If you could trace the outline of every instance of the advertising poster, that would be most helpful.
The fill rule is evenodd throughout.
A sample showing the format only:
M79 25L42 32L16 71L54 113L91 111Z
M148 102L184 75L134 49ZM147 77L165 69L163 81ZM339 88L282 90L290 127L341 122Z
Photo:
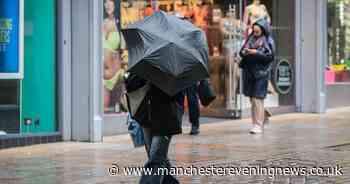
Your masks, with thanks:
M19 30L20 4L20 0L1 0L0 3L0 73L19 73Z
M104 113L119 113L126 112L127 107L125 99L123 95L124 90L123 77L125 73L127 65L127 58L125 41L121 32L120 9L120 0L104 0L103 2L104 12L102 29L103 53L103 64L104 68L103 75L104 97Z
M126 100L123 94L125 89L123 81L123 76L127 69L128 57L128 53L126 49L126 44L122 34L121 29L126 27L130 24L142 19L146 16L153 14L153 5L145 1L121 0L103 0L103 23L102 27L103 55L103 62L104 70L103 74L104 94L104 112L108 114L125 113L127 110L127 105Z

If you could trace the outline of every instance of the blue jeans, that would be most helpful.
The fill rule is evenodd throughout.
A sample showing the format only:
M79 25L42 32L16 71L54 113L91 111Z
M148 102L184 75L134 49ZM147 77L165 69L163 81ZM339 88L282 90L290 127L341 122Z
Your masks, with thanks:
M152 168L152 174L154 175L147 175L143 174L140 180L140 184L178 184L179 182L174 176L168 175L166 173L161 175L157 175L158 169L161 168L165 168L169 169L169 173L170 171L171 165L168 159L168 153L169 147L171 140L171 136L153 136L150 128L143 128L145 141L145 148L147 153L148 159L148 160L145 165L145 168Z

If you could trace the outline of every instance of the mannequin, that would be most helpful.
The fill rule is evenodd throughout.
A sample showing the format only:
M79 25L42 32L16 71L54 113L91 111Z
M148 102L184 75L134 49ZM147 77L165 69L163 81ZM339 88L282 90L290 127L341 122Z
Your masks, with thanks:
M227 47L224 45L230 45L230 48L233 49L234 52L239 52L239 50L242 44L237 42L237 40L231 40L241 33L240 27L241 21L235 18L235 14L234 10L233 12L228 11L226 14L226 16L221 19L220 24L220 28L224 38L223 43L224 47ZM237 45L236 49L233 44L236 43Z
M235 8L232 10L226 12L226 16L221 19L220 24L221 31L224 38L223 43L223 47L225 59L225 70L224 74L225 88L225 95L226 99L224 100L229 100L229 95L231 90L235 93L237 89L239 80L239 73L238 66L236 62L234 62L236 55L239 51L241 47L243 38L241 40L240 36L242 32L240 28L241 21L235 17ZM233 79L230 86L229 72L233 72L232 73ZM233 102L237 101L234 94L232 97ZM226 107L230 107L229 101L227 101ZM230 63L233 64L232 71L230 69Z
M252 4L249 5L245 8L243 20L245 25L247 26L248 36L252 31L252 26L258 19L265 18L271 25L271 19L265 6L261 2L261 0L254 0Z

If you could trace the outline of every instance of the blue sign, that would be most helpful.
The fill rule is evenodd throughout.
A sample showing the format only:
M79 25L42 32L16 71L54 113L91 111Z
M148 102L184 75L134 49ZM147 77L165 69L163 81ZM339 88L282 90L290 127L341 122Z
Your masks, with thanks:
M0 73L19 73L19 30L20 0L0 0Z

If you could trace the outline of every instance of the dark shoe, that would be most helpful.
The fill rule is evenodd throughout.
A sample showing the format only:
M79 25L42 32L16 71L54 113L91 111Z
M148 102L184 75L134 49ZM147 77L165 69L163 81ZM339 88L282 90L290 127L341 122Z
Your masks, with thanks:
M192 126L191 129L190 135L198 135L200 133L199 128L198 126Z
M162 183L167 184L180 184L180 183L175 176L170 175L166 175L165 177L164 175L164 179Z

